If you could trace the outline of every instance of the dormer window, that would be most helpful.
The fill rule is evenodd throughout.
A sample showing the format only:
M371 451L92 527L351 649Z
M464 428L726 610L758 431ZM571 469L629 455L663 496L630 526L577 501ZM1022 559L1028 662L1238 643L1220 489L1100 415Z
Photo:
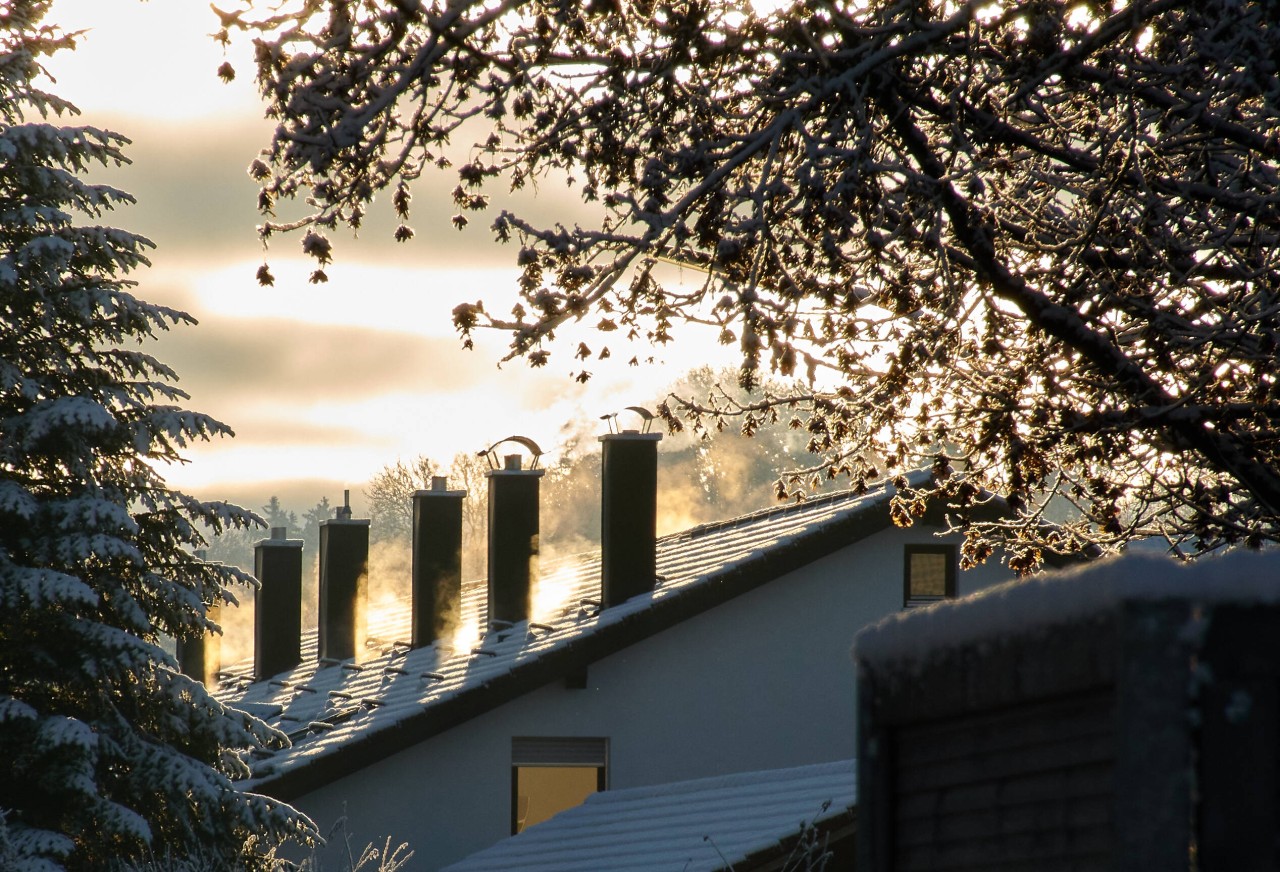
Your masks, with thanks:
M928 604L956 596L957 549L955 545L929 544L925 545L906 545L904 556L904 607L909 608Z

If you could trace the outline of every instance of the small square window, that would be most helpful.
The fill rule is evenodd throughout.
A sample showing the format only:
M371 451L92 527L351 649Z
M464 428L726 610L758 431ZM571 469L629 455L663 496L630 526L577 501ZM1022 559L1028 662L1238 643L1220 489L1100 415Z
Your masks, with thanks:
M600 738L517 737L512 740L512 786L511 831L513 835L528 827L549 819L560 812L580 804L593 793L606 789L608 740Z
M957 551L955 545L906 545L904 555L904 607L911 607L939 601L956 596L956 571Z

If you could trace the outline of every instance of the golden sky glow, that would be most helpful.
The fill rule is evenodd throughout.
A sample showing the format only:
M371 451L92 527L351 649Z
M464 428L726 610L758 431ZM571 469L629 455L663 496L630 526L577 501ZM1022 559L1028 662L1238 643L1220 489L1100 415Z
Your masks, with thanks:
M209 35L217 23L207 4L186 0L55 0L51 20L68 30L86 30L79 49L50 62L58 93L79 105L84 123L116 129L133 139L133 166L101 175L139 198L138 206L118 212L112 222L156 241L152 269L138 276L142 298L188 310L202 323L162 337L157 355L177 369L194 407L231 425L238 437L189 451L190 462L167 473L170 482L206 498L230 498L256 507L275 492L289 505L308 505L323 494L340 501L342 488L351 488L356 502L363 483L386 463L424 453L445 463L458 451L473 451L514 433L529 436L553 453L568 435L596 435L600 415L647 401L685 370L704 363L732 362L733 354L697 331L668 349L625 349L612 342L613 358L589 367L597 376L584 387L570 380L572 345L566 343L545 370L531 371L520 361L498 368L502 337L482 337L475 352L462 352L448 316L455 304L483 297L494 312L512 298L514 250L493 244L481 220L460 235L448 227L450 179L425 180L415 197L417 237L403 246L392 243L374 215L363 239L334 234L336 257L328 285L312 286L294 239L278 239L269 254L276 287L260 289L253 277L264 255L255 234L254 186L243 171L269 133L253 88L251 63L241 45L228 56L240 75L228 86L214 74L225 56ZM559 217L574 201L544 186L537 211ZM630 369L625 363L636 353L660 355L666 365Z

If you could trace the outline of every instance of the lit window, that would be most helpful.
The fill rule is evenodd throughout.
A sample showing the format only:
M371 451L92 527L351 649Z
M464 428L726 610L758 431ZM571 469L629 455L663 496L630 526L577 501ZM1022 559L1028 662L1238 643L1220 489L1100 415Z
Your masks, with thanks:
M546 820L564 810L581 804L590 794L606 789L608 740L603 738L516 737L512 741L512 834L519 833L524 829Z
M905 570L904 589L904 607L910 607L930 603L956 596L956 566L957 554L955 545L906 545L904 557Z

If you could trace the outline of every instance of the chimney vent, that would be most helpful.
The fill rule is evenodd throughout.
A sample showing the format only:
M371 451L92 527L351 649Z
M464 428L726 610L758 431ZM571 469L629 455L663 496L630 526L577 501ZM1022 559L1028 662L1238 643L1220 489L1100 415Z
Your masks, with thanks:
M366 519L353 520L349 502L349 491L344 491L344 506L337 509L337 518L320 522L319 553L319 603L318 658L339 661L354 657L363 647L365 636L365 613L367 593L370 520Z
M429 646L459 617L461 594L462 517L466 490L448 491L446 477L436 476L431 479L431 489L415 491L412 502L413 521L412 584L412 648Z
M484 453L490 461L488 517L489 523L488 566L489 622L501 621L514 624L528 619L531 586L536 577L539 552L539 480L545 472L537 468L542 451L534 442L526 437L513 436L496 443ZM503 457L502 468L498 466L496 449L507 441L523 445L532 454L528 469L523 468L519 454Z
M261 680L294 668L301 663L301 617L302 559L303 539L287 539L287 529L283 527L271 528L271 537L255 543L255 575L261 584L255 595L254 636L254 679Z
M351 520L353 515L350 505L350 489L344 490L344 504L336 509L335 515L335 519L340 520Z
M611 432L598 438L602 444L602 501L601 524L602 569L602 601L605 608L622 603L634 596L654 590L656 576L656 528L657 444L663 435L648 432L653 416L641 407L628 407L644 420L643 432L635 429L614 430L612 423L616 416L604 416L611 421Z

